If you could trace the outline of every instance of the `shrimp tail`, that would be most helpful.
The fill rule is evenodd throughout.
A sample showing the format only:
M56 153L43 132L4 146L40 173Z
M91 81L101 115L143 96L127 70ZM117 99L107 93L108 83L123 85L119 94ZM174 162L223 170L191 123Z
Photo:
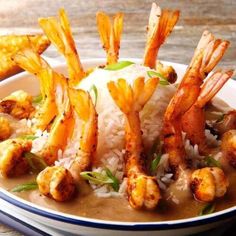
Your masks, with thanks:
M117 13L114 17L113 26L110 19L108 15L103 12L98 12L96 16L98 30L103 47L107 54L107 64L113 64L117 62L119 57L119 53L121 36L123 28L123 13Z
M135 80L134 85L132 90L131 86L123 79L119 79L116 86L114 82L112 81L107 84L109 91L114 100L120 109L124 114L128 114L134 112L140 112L146 103L150 98L154 92L156 88L159 81L159 79L157 78L151 78L145 82L144 81L144 77L140 77Z
M147 41L145 49L144 58L144 65L149 67L151 68L155 68L156 64L156 60L158 53L159 49L169 35L172 31L177 22L178 21L180 12L177 10L173 11L165 9L166 10L161 10L161 8L154 3L153 2L152 6L149 19L147 35Z
M76 85L81 81L85 74L78 54L77 52L75 43L73 39L68 18L63 8L59 12L59 17L60 21L59 21L54 17L44 18L40 18L39 21L40 26L43 30L44 32L50 40L55 46L58 50L59 52L65 56L67 62L69 74L69 79L70 77L69 83L72 85Z
M183 130L186 134L188 139L190 140L193 145L197 144L199 148L200 154L204 154L207 149L206 143L205 130L205 113L204 108L207 103L214 97L227 81L231 78L233 74L233 70L229 70L225 72L219 70L216 72L206 80L202 87L198 98L192 107L183 115L182 120L182 126Z
M82 127L82 132L81 137L83 137L80 141L80 147L83 152L90 153L93 157L96 150L97 144L97 131L98 127L97 114L95 107L90 96L88 92L84 92L86 91L80 89L76 90L76 89L69 88L69 94L70 102L72 106L75 110L80 119L82 120L84 124ZM91 149L92 146L92 151Z

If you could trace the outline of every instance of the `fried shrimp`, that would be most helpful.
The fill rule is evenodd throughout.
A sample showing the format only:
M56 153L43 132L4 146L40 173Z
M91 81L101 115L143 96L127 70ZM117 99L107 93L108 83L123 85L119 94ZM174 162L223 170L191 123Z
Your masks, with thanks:
M77 52L75 43L72 34L69 21L64 9L59 10L59 21L54 17L45 18L41 18L39 19L39 23L44 32L50 40L55 46L62 55L64 55L67 63L69 75L69 85L74 86L78 85L78 83L82 80L85 75L79 56Z
M32 104L32 96L22 90L19 90L12 93L8 96L4 98L0 101L0 112L2 113L6 113L14 117L15 118L20 119L29 118L32 112L35 110Z
M5 117L0 117L0 141L6 140L7 139L11 136L12 130L9 122L8 119L4 118Z
M136 209L146 208L147 209L154 209L158 204L160 197L160 192L159 187L155 178L147 175L145 165L145 157L143 148L142 135L139 113L152 95L156 88L159 80L156 78L152 78L144 82L144 77L140 77L135 80L133 87L132 87L123 79L119 79L117 83L113 82L108 82L108 89L113 99L116 104L124 114L126 118L125 134L126 146L125 163L126 175L128 178L128 183L127 192L130 205Z
M190 140L193 145L197 144L201 154L205 154L208 148L206 144L205 129L205 125L206 121L205 116L205 106L217 93L223 86L233 75L233 71L231 70L225 72L219 70L219 71L215 72L212 76L205 81L201 89L199 96L195 102L190 109L186 112L182 118L182 124L183 130L186 134L187 138Z
M1 57L0 66L0 80L4 79L19 72L23 70L11 59L13 55L14 55L20 50L22 50L26 48L31 44L39 54L43 53L47 48L50 44L50 43L46 36L42 35L8 35L4 36L0 36L0 59Z
M72 130L74 127L74 123L72 120L72 112L68 96L67 87L68 87L66 79L62 77L58 77L54 79L55 93L55 99L57 107L58 113L54 121L50 130L49 136L45 145L39 153L39 155L43 157L45 161L48 165L53 165L56 160L57 160L58 156L58 151L61 150L63 151L67 144L67 141L71 134Z
M121 36L123 27L123 14L121 13L117 13L114 17L113 26L110 19L108 15L103 12L98 12L96 16L98 30L103 47L107 54L107 64L113 64L117 62L119 57L119 53Z
M222 138L221 146L223 153L226 157L228 160L230 165L236 169L236 130L234 129L232 130L228 130L230 131L225 132Z
M147 39L144 56L144 65L149 67L155 69L156 65L156 60L158 53L159 49L173 29L179 18L179 16L180 12L178 11L164 10L160 10L162 9L154 3L153 2L150 14L149 19L147 34Z
M42 104L38 106L35 114L34 115L34 119L35 121L33 125L33 129L34 131L38 129L45 130L56 115L57 113L57 109L55 100L54 81L56 77L61 77L61 75L57 74L48 64L42 57L31 48L17 53L14 57L14 61L22 68L27 71L35 75L39 78L40 84L40 89L42 97Z
M192 173L190 187L196 199L200 201L206 202L210 202L217 198L223 197L225 194L229 185L229 183L222 169L221 169L217 167L204 167L206 168L199 169L195 171Z
M76 188L73 177L72 176L68 170L63 167L57 166L53 166L55 167L49 167L45 168L42 172L39 173L36 180L38 185L39 190L42 194L55 200L59 202L62 202L70 200L75 192Z
M24 157L24 152L29 152L31 149L32 145L32 141L28 140L18 139L9 139L0 143L0 171L3 177L16 177L22 175L22 174L26 174L29 169L29 166L27 161Z
M98 120L96 111L89 93L79 89L79 90L74 89L70 88L69 91L69 95L70 101L73 111L73 118L75 123L82 122L81 128L81 132L78 132L76 126L73 132L72 138L69 142L79 142L80 144L76 154L75 159L72 163L69 169L73 176L77 182L80 178L80 172L87 170L90 168L94 160L94 155L96 151L97 145Z
M164 117L163 128L163 132L164 146L165 152L169 154L169 163L175 179L178 178L178 171L181 164L184 169L186 167L185 158L185 152L182 137L182 130L181 121L183 116L192 106L198 98L201 91L201 86L205 78L208 74L216 65L222 57L229 44L229 41L222 41L219 39L215 39L213 35L209 32L205 31L202 36L196 49L194 55L190 64L176 92L170 102L166 110ZM216 74L215 77L216 77L220 74Z

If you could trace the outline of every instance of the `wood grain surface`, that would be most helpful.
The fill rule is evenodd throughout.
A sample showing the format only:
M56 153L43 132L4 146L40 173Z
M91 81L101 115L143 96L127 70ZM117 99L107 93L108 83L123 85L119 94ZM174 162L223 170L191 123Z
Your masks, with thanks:
M0 0L0 35L9 34L16 34L37 33L41 32L37 22L37 18L56 15L59 8L64 7L67 11L70 18L74 36L76 41L81 58L91 58L106 57L101 47L98 34L96 29L95 14L99 10L112 14L118 11L125 12L125 21L120 54L121 57L142 57L146 38L145 31L152 0L101 0L97 1L91 0L7 0ZM193 51L203 31L207 29L214 33L217 37L226 39L231 41L231 45L221 63L222 67L236 68L236 0L159 0L158 3L163 8L181 9L181 17L175 29L164 46L160 49L159 59L188 64L193 54ZM19 235L14 231L0 224L0 235ZM59 56L54 47L52 45L44 54L50 57L55 57Z

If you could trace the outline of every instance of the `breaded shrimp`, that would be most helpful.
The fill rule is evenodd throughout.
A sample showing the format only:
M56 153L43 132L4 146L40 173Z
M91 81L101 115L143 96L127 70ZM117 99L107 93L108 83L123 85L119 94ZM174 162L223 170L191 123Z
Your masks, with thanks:
M221 148L223 152L223 154L228 160L230 165L236 169L236 129L232 129L234 130L230 130L226 132L225 132L221 140Z
M25 70L35 75L39 78L40 84L40 89L43 100L41 105L37 109L36 113L34 115L34 119L35 121L33 127L34 131L38 129L42 130L42 131L46 129L57 113L57 109L55 100L55 96L54 81L56 77L61 77L61 75L52 70L52 69L44 59L37 53L32 49L34 48L30 48L23 51L18 52L13 58L16 63Z
M192 173L190 187L196 199L200 201L206 202L210 202L217 198L223 197L225 194L229 185L229 183L222 169L221 169L217 167L204 167L206 168L199 169L195 171Z
M28 162L27 161L25 157L24 159L24 152L29 152L31 149L32 145L32 141L28 140L18 139L9 139L0 143L0 171L3 177L14 177L22 175L28 172L29 168Z
M22 50L30 46L29 45L29 44L33 45L36 51L40 54L44 52L50 44L50 42L45 35L7 35L5 36L0 36L0 59L1 57L0 64L0 80L4 79L19 72L23 70L15 63L15 62L11 60L11 57L16 54L19 50Z
M0 112L9 114L15 118L20 119L29 118L32 112L35 110L32 104L32 96L25 92L21 90L19 90L12 93L8 96L4 98L0 101Z
M149 21L147 29L147 39L144 56L144 65L149 67L153 69L155 69L156 65L156 60L160 46L164 43L166 39L173 29L179 18L179 16L180 12L176 10L177 11L165 10L167 9L161 10L161 8L160 7L155 4L157 3L153 3L152 6L149 18Z
M107 56L107 64L113 64L117 62L119 57L119 53L121 36L123 28L123 13L117 13L114 17L113 25L108 15L103 12L98 12L96 16L96 18L98 30L103 47L106 52Z
M176 82L177 78L177 74L172 66L168 66L164 65L159 61L156 62L156 66L155 70L162 75L168 80L168 82L172 84Z
M96 151L97 146L97 142L98 122L96 110L91 98L88 92L79 89L79 90L74 89L70 88L69 91L69 95L70 101L73 111L73 116L76 121L78 117L82 122L81 131L78 138L78 133L75 126L73 138L75 140L69 140L72 142L80 142L80 147L74 160L69 169L75 179L75 180L79 180L80 176L80 172L88 170L91 165L94 161L94 155Z
M182 137L182 131L181 120L183 116L190 108L195 102L200 94L201 88L203 81L208 74L216 65L219 61L223 55L229 44L229 41L222 41L218 39L216 40L212 34L207 31L205 31L202 36L196 49L194 55L190 64L176 92L170 102L166 110L164 117L163 128L163 132L164 146L165 152L169 154L169 164L171 169L174 174L174 179L178 178L178 173L179 167L181 164L183 169L186 167L185 162L185 152Z
M205 125L206 121L205 116L205 109L204 111L205 106L218 92L228 80L232 77L233 71L231 70L225 72L218 70L220 71L215 72L212 76L205 81L201 89L199 96L195 102L189 110L183 115L182 120L182 126L183 130L186 134L187 138L190 140L193 145L197 144L201 154L206 154L207 149L205 133Z
M64 55L67 63L69 75L69 85L72 86L76 86L82 80L85 75L79 56L77 52L75 43L72 34L70 27L69 21L64 9L59 10L59 21L54 17L44 18L40 18L39 21L40 26L49 39L55 46L62 55Z
M53 165L56 160L57 160L58 156L58 151L61 150L63 151L67 144L68 138L70 138L71 132L74 127L74 123L72 117L72 112L68 96L68 90L67 92L68 87L66 79L61 76L54 78L55 94L55 99L57 107L58 114L53 122L52 126L50 130L49 136L45 145L41 151L38 154L44 158L45 162L49 165Z
M57 166L53 166L55 167L48 167L39 173L36 180L39 188L39 190L42 194L55 200L59 202L63 202L69 200L73 197L74 194L76 189L75 183L73 178L69 171L63 167Z
M5 117L0 117L0 141L6 140L7 139L11 136L12 130L9 122L8 119L4 118Z
M150 98L155 90L159 81L157 78L152 78L144 82L144 77L140 77L135 80L133 87L132 87L123 79L119 79L117 83L113 82L114 81L108 83L108 89L114 101L124 114L126 118L125 134L126 146L125 163L126 175L128 178L128 183L127 192L130 205L136 209L146 208L147 209L154 209L158 204L160 197L160 192L158 184L155 178L147 175L145 165L145 156L143 148L142 135L139 113Z

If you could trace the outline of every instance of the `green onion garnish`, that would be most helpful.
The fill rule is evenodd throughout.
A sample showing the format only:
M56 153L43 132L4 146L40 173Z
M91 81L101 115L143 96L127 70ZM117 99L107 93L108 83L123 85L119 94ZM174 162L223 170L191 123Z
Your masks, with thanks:
M150 168L151 173L154 173L156 170L160 162L161 158L161 154L156 154L155 152L154 157L154 158L151 163Z
M18 138L29 140L34 140L38 138L37 136L31 135L23 135Z
M114 190L117 191L119 190L119 183L118 179L114 176L108 168L105 168L105 173L101 173L93 171L89 171L81 172L80 175L83 178L95 184L107 184L111 185Z
M47 166L47 165L43 159L39 156L33 153L29 152L25 152L24 155L24 159L25 157L27 161L33 172L34 171L40 171L46 168Z
M32 102L36 104L40 103L41 102L43 98L41 94L37 96L35 96L33 97L33 101Z
M38 188L38 184L34 181L33 182L25 183L24 184L18 185L11 190L13 192L20 192L34 190Z
M133 64L134 64L133 62L129 61L121 61L115 64L108 65L103 69L108 70L114 71L119 70L120 70Z
M221 168L221 166L220 162L216 160L211 156L207 156L207 158L206 156L204 160L206 164L206 165L210 167L216 167Z
M213 203L209 203L205 205L201 211L200 210L199 216L201 216L213 213L215 210L215 204Z
M92 91L94 94L94 103L96 107L97 102L98 92L97 87L94 85L93 84L89 90L90 93Z
M169 85L170 83L169 84L168 79L159 73L154 71L147 71L148 76L151 78L156 77L160 79L159 83L162 85Z

